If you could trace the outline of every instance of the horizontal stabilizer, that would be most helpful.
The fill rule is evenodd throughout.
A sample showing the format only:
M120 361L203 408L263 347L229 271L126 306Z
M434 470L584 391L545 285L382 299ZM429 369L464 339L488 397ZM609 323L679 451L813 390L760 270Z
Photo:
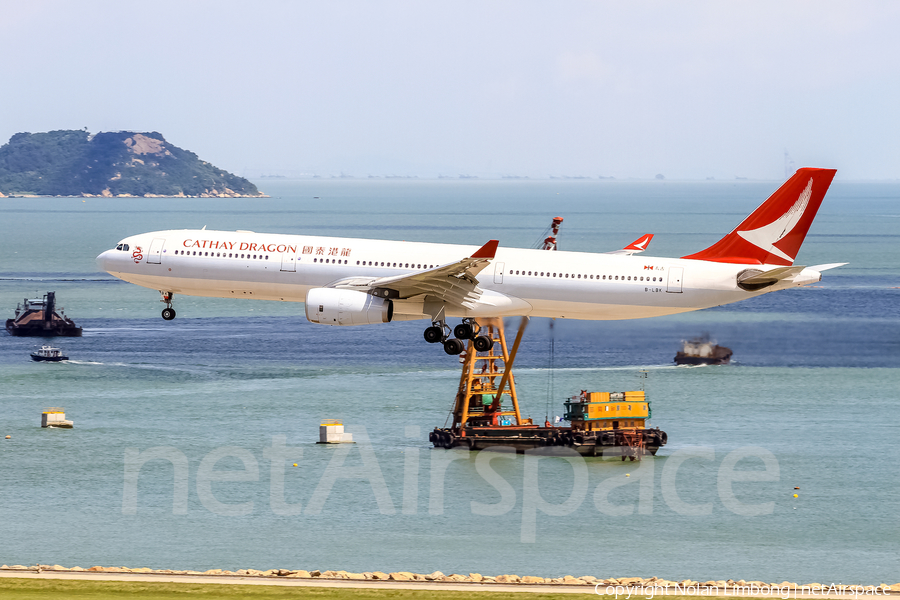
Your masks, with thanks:
M807 268L812 270L820 272L847 265L848 263L845 262L841 263L832 263L812 266Z
M748 291L756 291L770 286L782 280L793 278L801 273L807 267L803 266L790 266L786 267L780 267L763 272L753 269L749 269L738 275L737 286Z

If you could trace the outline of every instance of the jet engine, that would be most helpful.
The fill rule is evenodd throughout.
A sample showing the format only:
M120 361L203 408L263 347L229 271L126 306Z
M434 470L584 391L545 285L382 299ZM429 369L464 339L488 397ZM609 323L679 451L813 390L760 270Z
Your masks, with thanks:
M380 298L363 292L351 290L330 288L314 288L307 293L305 301L306 318L312 323L340 326L388 323L393 319L393 303L390 299Z

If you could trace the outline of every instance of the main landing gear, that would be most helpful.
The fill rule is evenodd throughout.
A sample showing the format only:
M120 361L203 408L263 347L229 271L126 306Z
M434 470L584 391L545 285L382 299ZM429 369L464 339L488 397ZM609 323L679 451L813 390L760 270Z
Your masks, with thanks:
M166 308L162 310L161 316L165 320L169 321L174 319L176 315L176 311L172 307L172 298L174 294L171 292L161 292L162 298L160 301L166 303Z
M431 326L424 331L424 338L429 343L442 342L446 353L450 355L458 355L465 350L465 340L473 340L475 351L486 352L492 349L494 343L491 337L479 335L481 328L473 319L464 319L462 323L458 325L452 330L456 338L450 338L450 327L442 320L434 321Z

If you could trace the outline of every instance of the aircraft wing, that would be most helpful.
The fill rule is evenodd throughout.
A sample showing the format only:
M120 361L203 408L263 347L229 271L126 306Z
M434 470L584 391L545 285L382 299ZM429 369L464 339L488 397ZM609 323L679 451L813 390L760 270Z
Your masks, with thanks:
M605 254L622 255L631 255L645 251L655 234L645 234L633 242L627 245L623 248L619 250L608 252Z
M378 290L374 295L395 298L404 299L426 294L437 298L449 304L471 308L481 295L476 275L489 265L495 255L499 242L492 239L470 256L455 262L418 272L385 277L354 277L340 280L329 285L330 287L368 292Z

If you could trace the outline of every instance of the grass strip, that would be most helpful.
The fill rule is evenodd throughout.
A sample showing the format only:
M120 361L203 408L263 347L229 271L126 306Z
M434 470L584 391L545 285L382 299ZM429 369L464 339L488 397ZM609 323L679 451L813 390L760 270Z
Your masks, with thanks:
M156 600L184 600L188 598L211 598L259 600L283 599L304 600L459 600L474 598L481 600L574 600L587 597L597 597L592 588L585 589L585 594L537 592L448 591L430 589L416 590L404 590L286 586L271 585L209 584L158 582L80 581L69 580L1 578L0 583L0 597L4 600L28 600L70 598L81 600L104 600L136 598ZM674 595L664 596L666 600L697 600L691 596ZM730 595L728 600L752 600ZM632 595L633 599L640 600L646 596Z
M206 584L159 582L139 582L7 579L0 579L0 597L4 600L25 600L69 598L81 600L105 600L135 598L158 600L168 600L192 598L211 598L261 600L277 600L281 599L304 600L463 600L475 597L479 600L523 600L523 593L509 592L472 592L429 590L400 590L287 586L272 585ZM572 600L594 595L591 589L583 594L526 593L527 600L567 599Z

